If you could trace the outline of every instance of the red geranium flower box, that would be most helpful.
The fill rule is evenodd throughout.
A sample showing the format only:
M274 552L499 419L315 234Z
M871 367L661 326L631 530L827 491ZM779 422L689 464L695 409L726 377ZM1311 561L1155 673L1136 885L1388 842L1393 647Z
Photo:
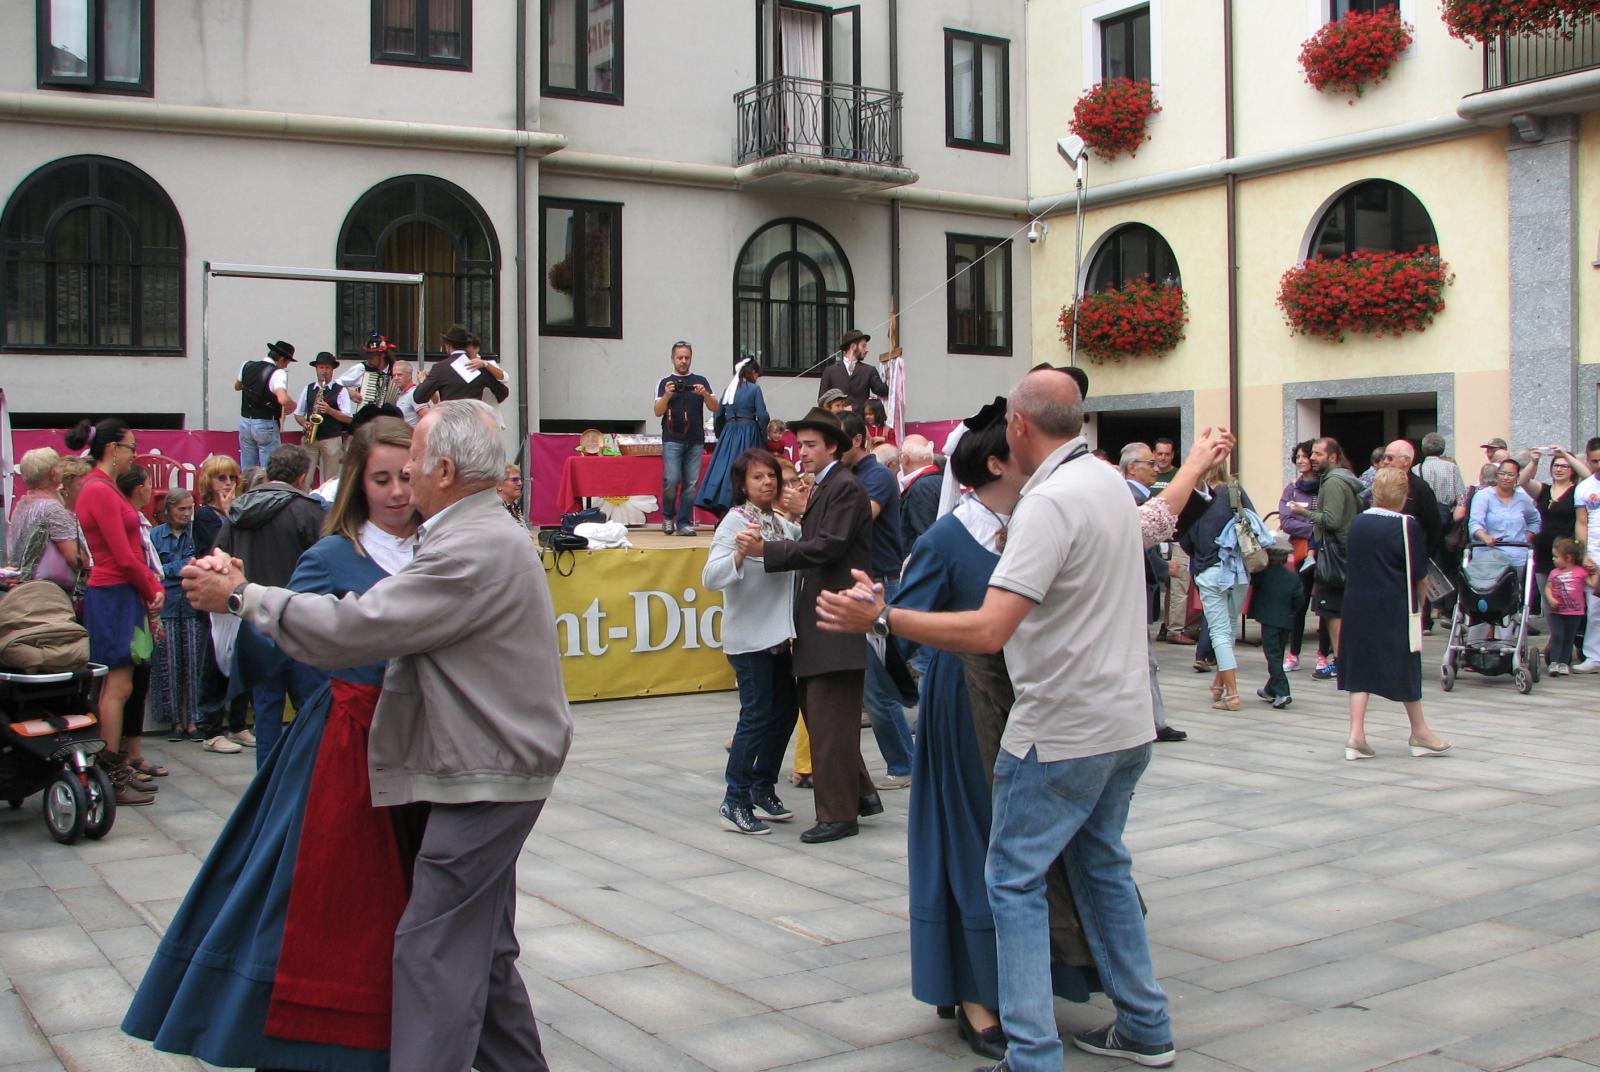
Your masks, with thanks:
M1082 95L1075 105L1069 127L1102 159L1110 161L1125 153L1132 157L1148 138L1146 127L1150 117L1161 110L1155 99L1149 81L1117 78L1098 83Z
M1315 257L1286 272L1281 279L1277 303L1294 333L1341 342L1348 331L1381 336L1423 331L1444 308L1443 291L1455 278L1435 247L1423 247L1410 252L1360 251L1338 258Z
M1595 0L1442 0L1442 14L1448 34L1459 39L1487 43L1499 37L1531 34L1555 30L1570 38L1572 34L1571 22L1595 14Z
M1172 350L1184 337L1183 331L1188 319L1186 300L1182 287L1175 284L1155 284L1141 276L1118 287L1083 295L1077 305L1064 307L1058 321L1063 341L1071 343L1074 317L1077 321L1080 350L1095 362L1113 361L1132 356L1160 356Z
M1302 45L1299 57L1307 81L1318 91L1331 91L1361 96L1366 86L1382 82L1397 59L1412 44L1414 28L1403 22L1396 8L1383 8L1371 13L1352 10L1336 21L1328 23Z

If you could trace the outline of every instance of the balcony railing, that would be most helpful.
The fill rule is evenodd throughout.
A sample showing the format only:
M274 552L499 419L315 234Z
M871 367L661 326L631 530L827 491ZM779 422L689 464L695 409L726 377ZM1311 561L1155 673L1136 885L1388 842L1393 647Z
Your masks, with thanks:
M883 90L784 75L743 91L735 96L738 125L737 164L787 154L901 167L900 118L901 94Z
M1570 21L1570 37L1559 31L1547 31L1536 34L1499 38L1487 45L1484 52L1484 90L1488 91L1592 68L1600 67L1600 14Z

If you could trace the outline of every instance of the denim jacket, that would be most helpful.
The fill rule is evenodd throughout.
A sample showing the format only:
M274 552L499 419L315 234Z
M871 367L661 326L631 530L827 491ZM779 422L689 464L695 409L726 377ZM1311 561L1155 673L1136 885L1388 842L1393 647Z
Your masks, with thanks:
M189 619L199 616L188 602L181 584L180 573L184 565L195 556L193 524L178 533L174 533L169 524L163 523L150 530L150 540L160 558L162 567L162 581L165 592L165 600L161 614L162 620Z

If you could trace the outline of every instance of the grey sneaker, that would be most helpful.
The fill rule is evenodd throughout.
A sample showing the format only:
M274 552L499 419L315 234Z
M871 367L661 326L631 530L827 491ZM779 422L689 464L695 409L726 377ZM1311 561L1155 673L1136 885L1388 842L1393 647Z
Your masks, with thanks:
M737 833L753 835L765 835L771 832L770 826L765 822L755 817L750 806L729 803L725 801L718 809L723 827Z
M1171 1043L1151 1045L1134 1042L1120 1038L1114 1024L1101 1028L1078 1033L1073 1036L1073 1043L1080 1049L1090 1053L1130 1060L1147 1067L1167 1067L1173 1065L1175 1058L1175 1049Z

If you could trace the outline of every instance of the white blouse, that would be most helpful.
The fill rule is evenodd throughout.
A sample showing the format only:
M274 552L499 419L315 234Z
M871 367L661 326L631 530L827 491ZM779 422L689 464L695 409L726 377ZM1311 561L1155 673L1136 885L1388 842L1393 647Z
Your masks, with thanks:
M416 551L417 539L415 534L404 537L398 537L388 533L369 520L365 522L360 532L360 540L362 547L378 566L391 575L397 574L410 563Z

